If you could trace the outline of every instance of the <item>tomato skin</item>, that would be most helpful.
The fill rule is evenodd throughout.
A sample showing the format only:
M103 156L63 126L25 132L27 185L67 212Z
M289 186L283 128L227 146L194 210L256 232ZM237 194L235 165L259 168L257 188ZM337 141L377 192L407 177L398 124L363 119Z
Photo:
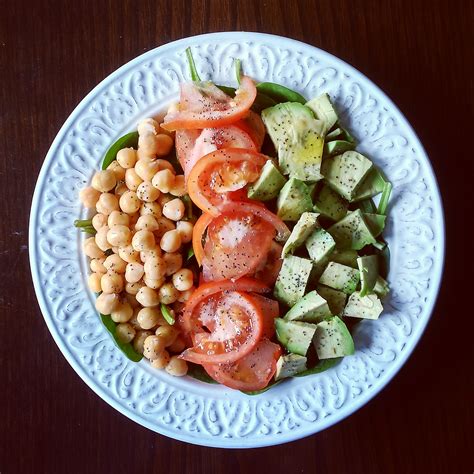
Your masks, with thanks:
M253 391L260 390L266 387L274 375L276 370L276 363L281 354L281 347L274 343L270 342L267 338L263 338L249 354L233 363L221 364L203 364L206 371L214 380L230 388L245 391Z
M195 345L185 350L179 357L187 361L200 364L209 363L213 364L220 363L231 363L242 358L254 349L260 340L263 328L263 321L261 309L253 298L245 292L224 292L215 300L205 301L201 308L200 318L202 325L211 331L210 333L203 331L194 334Z
M206 230L209 225L213 219L212 215L205 213L203 213L196 222L193 228L192 242L194 253L199 266L200 264L201 266L204 255L204 251L202 243L203 237Z
M261 281L269 286L273 286L275 283L281 268L283 261L281 258L282 246L276 242L272 242L272 244L267 254L266 260L262 262L260 266L256 268L254 278Z
M195 88L195 93L198 95L200 87L206 93L201 96L206 97L205 106L199 107L199 100L193 98L192 105L183 101L183 88L181 92L180 111L168 113L165 117L162 126L165 130L172 131L180 129L198 129L220 127L232 124L247 116L249 110L255 99L257 92L254 82L248 76L242 76L240 85L234 98L228 96L219 90L219 94L216 90L216 86L203 83L192 83ZM215 100L211 101L207 100L208 96L215 96ZM187 83L187 88L191 84ZM192 95L188 91L188 95Z
M261 308L263 321L263 327L262 336L270 339L274 336L275 332L275 325L274 321L280 314L278 302L269 298L256 294L252 294L251 296Z
M192 153L194 149L196 141L201 134L201 130L177 130L175 136L175 140L176 154L179 162L185 171L191 158Z
M256 146L258 151L260 151L263 144L266 133L266 129L261 116L257 113L250 110L248 116L236 123L236 126L240 128L246 132L252 139Z

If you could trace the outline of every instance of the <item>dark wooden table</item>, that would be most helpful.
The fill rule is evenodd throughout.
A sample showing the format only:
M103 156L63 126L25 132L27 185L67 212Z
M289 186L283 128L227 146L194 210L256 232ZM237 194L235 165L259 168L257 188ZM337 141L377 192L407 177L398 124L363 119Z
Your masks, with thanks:
M200 473L258 472L258 465L268 472L305 473L471 473L474 469L472 432L474 393L473 386L472 233L466 232L472 219L473 161L473 48L474 4L473 0L429 1L235 1L101 1L4 0L0 2L0 200L2 211L0 238L0 372L3 385L0 395L0 473L130 473L135 472ZM196 447L159 436L122 416L87 388L59 352L44 323L33 291L28 263L27 225L32 192L43 158L62 123L85 94L112 71L139 54L174 39L206 32L243 29L289 36L320 47L349 62L378 84L398 104L418 133L432 161L439 180L447 216L447 257L442 290L433 317L419 346L392 383L369 404L339 424L310 438L275 448L233 451Z

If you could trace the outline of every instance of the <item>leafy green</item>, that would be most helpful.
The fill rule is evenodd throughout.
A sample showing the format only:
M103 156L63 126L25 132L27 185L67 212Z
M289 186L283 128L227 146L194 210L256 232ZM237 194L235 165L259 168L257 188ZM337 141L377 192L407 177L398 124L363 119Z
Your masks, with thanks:
M287 102L298 102L304 105L308 101L299 93L279 84L268 82L262 82L257 85L257 91L264 94L272 99L278 103Z
M74 226L78 228L84 227L88 227L92 226L92 219L88 219L86 220L75 220L74 222Z
M126 357L134 362L139 362L143 356L135 351L133 347L130 343L125 343L121 342L117 336L116 331L116 324L109 315L100 314L102 322L108 331L111 335L117 347L123 352Z
M188 261L195 255L193 247L192 246L188 248L187 255L186 260Z
M240 59L235 59L234 63L236 78L238 84L240 85L241 73L241 63Z
M193 82L200 82L201 80L196 68L190 47L189 46L186 50L186 54L190 71L190 74Z
M341 358L337 358L331 359L320 360L315 367L306 370L295 375L295 377L301 377L309 375L317 374L325 371L339 364L343 360L342 356Z
M361 201L357 203L357 207L364 213L376 213L377 209L372 199L370 198Z
M200 365L188 362L188 370L187 374L191 377L206 383L215 384L219 383L210 377L202 366Z
M114 142L105 155L102 165L103 170L107 169L110 164L116 159L117 154L121 149L129 147L137 148L138 144L138 132L134 131L125 135L121 137L115 142Z
M377 213L382 215L386 215L388 204L390 197L392 189L392 185L390 182L386 182L384 186L382 194L377 211Z
M174 316L166 304L162 303L161 304L160 306L161 312L164 318L168 323L168 324L173 325L175 324L175 318Z
M283 378L282 380L274 381L273 381L268 385L264 388L260 390L252 391L240 391L243 393L251 396L258 395L265 392L270 389L276 385L277 385L283 381Z

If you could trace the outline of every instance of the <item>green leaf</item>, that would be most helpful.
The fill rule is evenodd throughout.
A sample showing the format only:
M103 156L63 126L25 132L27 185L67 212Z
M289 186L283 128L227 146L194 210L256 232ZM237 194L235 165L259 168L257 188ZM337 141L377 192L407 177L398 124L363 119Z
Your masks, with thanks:
M115 142L114 142L105 155L102 165L103 170L107 169L110 164L116 159L117 154L121 149L130 147L137 148L138 144L138 132L134 131L125 135L121 137Z
M162 303L161 304L160 306L161 312L164 318L168 323L168 324L173 325L175 324L175 319L172 313L166 304Z
M85 227L91 227L92 225L92 219L88 219L86 220L75 220L74 222L74 226L78 228Z
M302 95L297 92L290 89L282 85L274 83L268 82L262 82L257 85L257 91L262 93L271 98L278 103L287 102L298 102L304 105L307 101Z
M109 315L100 314L102 322L108 331L111 335L117 347L123 352L126 357L134 362L138 362L144 357L135 351L133 347L130 343L124 343L119 340L116 334L116 324Z
M240 85L241 71L241 63L240 59L235 59L234 62L235 71L237 83Z
M186 260L188 261L195 255L193 247L192 246L188 249L187 253L187 257Z
M185 219L182 220L185 220L190 221L194 219L193 210L193 205L192 201L189 196L190 195L186 195L181 198L185 206L186 211L185 214Z
M193 82L200 82L201 80L196 68L190 47L189 46L186 50L186 54L190 71L191 78Z
M228 86L218 85L215 86L231 97L235 97L236 89L232 87Z
M382 215L386 215L388 204L390 197L392 189L392 185L390 182L386 182L384 186L381 198L379 204L378 208L377 213Z
M283 379L277 381L273 381L268 385L264 388L260 390L252 391L240 391L245 394L252 396L261 394L267 391L276 385L277 385L283 381Z
M320 360L316 366L312 368L306 370L295 375L295 377L301 377L309 375L317 374L325 371L339 364L343 359L343 357L339 358Z
M376 213L377 209L372 199L370 197L369 199L363 200L357 203L357 207L364 213Z
M80 227L80 231L91 235L96 235L97 232L95 228L91 226L88 226L84 227Z
M210 377L202 366L200 365L188 362L188 370L187 374L191 377L206 383L215 384L219 383Z

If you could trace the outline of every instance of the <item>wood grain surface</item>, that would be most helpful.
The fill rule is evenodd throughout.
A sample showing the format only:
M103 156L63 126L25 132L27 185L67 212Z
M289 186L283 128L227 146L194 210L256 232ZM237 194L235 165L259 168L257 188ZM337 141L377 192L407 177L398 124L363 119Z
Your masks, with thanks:
M474 397L472 315L472 234L467 230L472 222L474 62L474 0L429 1L421 0L365 1L339 0L323 1L185 1L101 1L0 0L0 4L0 270L0 474L33 473L247 473L260 472L311 473L471 473L474 469L472 432ZM197 447L162 437L128 420L95 395L72 370L54 343L41 316L32 287L28 261L27 226L32 193L44 157L59 128L82 97L111 72L137 55L167 42L190 35L223 30L261 31L292 37L327 50L356 67L376 83L398 104L421 138L436 171L443 196L447 222L447 256L442 289L434 315L416 351L390 385L370 403L343 422L312 437L279 447L249 450L223 450Z

